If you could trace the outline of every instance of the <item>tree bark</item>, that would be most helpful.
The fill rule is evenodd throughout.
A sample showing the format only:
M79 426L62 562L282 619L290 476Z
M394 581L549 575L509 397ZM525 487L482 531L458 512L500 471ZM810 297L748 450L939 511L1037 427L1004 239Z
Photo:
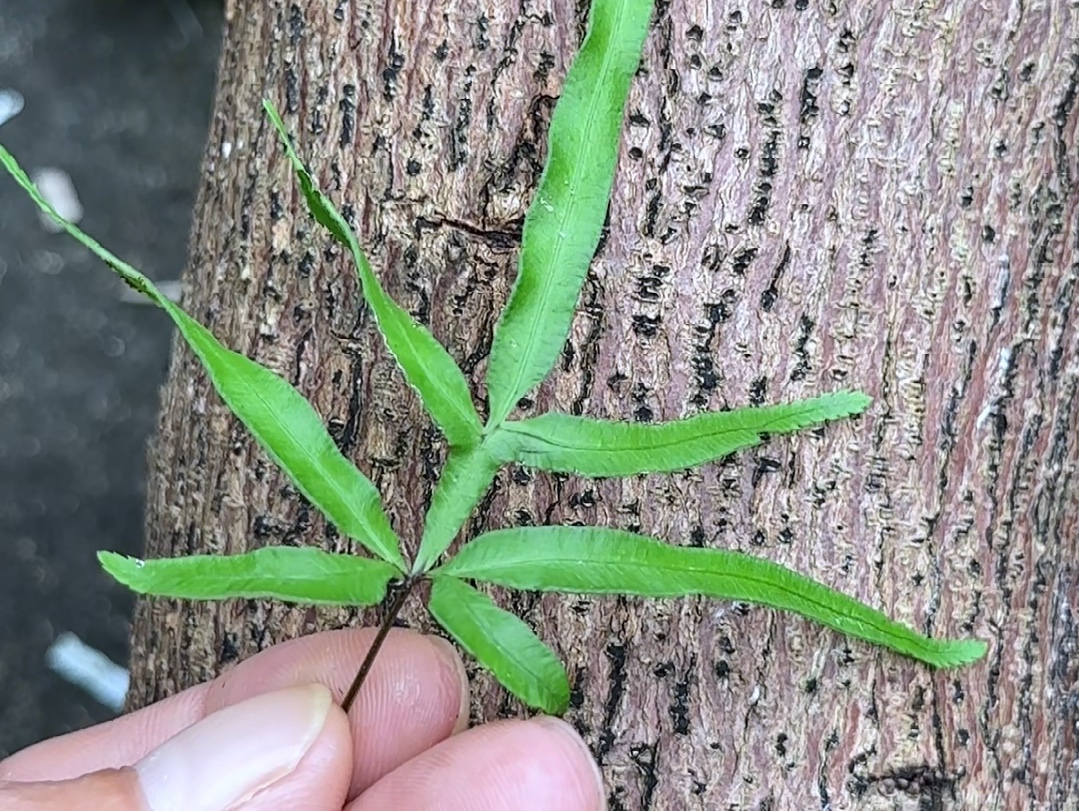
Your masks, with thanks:
M988 659L966 670L937 672L785 614L701 600L653 601L504 596L566 660L574 688L570 718L587 738L608 779L611 809L960 809L1074 808L1079 798L1076 620L1079 331L1074 313L1079 267L1076 179L1079 14L1066 3L948 0L923 4L789 0L755 3L660 1L631 98L607 232L559 366L526 407L646 421L855 387L876 398L866 417L759 447L692 473L598 482L505 469L469 528L576 521L639 530L678 543L745 549L820 579L936 636L975 635L991 641ZM185 303L228 344L281 372L311 398L343 449L379 485L395 526L413 549L445 448L371 327L350 262L311 221L259 105L263 95L276 100L322 186L349 212L389 293L430 326L472 378L478 401L494 322L512 284L522 218L542 168L548 119L585 22L586 2L238 2L228 26L186 281ZM237 552L275 542L354 551L300 498L226 410L187 351L176 351L151 462L148 555ZM135 705L169 695L283 639L356 621L356 614L241 601L216 606L144 600L137 615L133 653ZM478 720L520 712L490 678L476 674L473 709Z

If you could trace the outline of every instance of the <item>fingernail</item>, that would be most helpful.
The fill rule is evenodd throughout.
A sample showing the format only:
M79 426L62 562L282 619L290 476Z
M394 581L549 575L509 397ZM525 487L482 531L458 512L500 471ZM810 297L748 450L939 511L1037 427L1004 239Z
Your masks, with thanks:
M594 785L594 800L593 804L586 806L601 811L607 808L605 781L602 772L590 749L581 737L573 727L561 719L549 716L537 716L532 721L551 730L556 731L572 741L573 745L583 754L591 769L591 773Z
M456 681L460 699L457 718L451 734L456 734L468 728L470 709L470 686L467 673L460 655L454 645L443 638L436 635L427 636L434 644L437 651Z
M322 685L310 685L264 694L216 712L170 739L139 762L135 767L148 809L152 811L225 811L293 772L322 730L332 703L331 693Z

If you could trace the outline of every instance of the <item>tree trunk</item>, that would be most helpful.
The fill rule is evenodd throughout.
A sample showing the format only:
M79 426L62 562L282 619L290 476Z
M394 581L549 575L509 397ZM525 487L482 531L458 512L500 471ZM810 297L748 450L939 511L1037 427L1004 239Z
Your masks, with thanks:
M528 407L644 421L854 387L876 398L865 418L767 444L696 472L599 482L505 469L469 529L572 521L640 530L674 542L740 549L788 564L935 635L976 635L992 642L988 659L968 669L940 673L782 613L700 600L658 601L520 597L512 604L566 660L575 690L570 717L591 744L608 780L611 809L962 809L1074 808L1079 795L1076 621L1079 328L1073 314L1079 270L1076 176L1079 15L1069 4L963 0L916 4L787 0L748 3L660 1L631 98L607 233L559 366ZM549 115L583 31L586 3L298 2L238 0L228 27L186 282L186 304L229 345L279 370L313 400L342 447L379 486L395 525L413 549L445 448L371 326L349 261L311 221L259 104L264 95L276 100L322 186L349 211L389 292L433 329L481 390L492 330L513 279L522 218L541 171ZM293 490L223 406L186 350L175 353L151 466L148 555L235 552L277 542L351 550ZM356 621L356 614L251 602L210 605L144 600L137 615L133 661L136 705L173 693L285 638ZM479 719L520 712L490 678L476 674L474 712Z

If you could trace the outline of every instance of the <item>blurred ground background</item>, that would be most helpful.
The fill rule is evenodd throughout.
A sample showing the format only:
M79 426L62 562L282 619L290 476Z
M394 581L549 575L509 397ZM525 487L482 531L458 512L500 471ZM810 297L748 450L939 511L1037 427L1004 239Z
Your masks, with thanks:
M170 332L166 318L151 308L122 302L120 283L82 247L43 228L30 201L6 176L0 177L0 757L35 741L109 718L113 713L45 668L45 652L57 635L68 630L125 665L132 599L99 572L93 554L102 547L135 554L141 550L146 441L154 425L159 389L167 366ZM70 175L85 212L80 226L154 279L177 279L184 263L191 210L210 111L222 10L220 0L0 0L0 92L15 90L26 100L22 112L0 126L0 140L28 171L52 166Z

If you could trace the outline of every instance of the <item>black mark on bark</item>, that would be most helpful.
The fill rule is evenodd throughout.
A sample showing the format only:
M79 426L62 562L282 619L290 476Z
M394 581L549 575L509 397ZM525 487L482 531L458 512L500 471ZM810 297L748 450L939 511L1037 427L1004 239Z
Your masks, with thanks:
M342 115L342 122L338 145L342 148L347 148L353 145L355 131L356 89L355 85L345 84L342 88L342 97L339 103L339 108Z
M760 306L766 312L771 310L778 297L778 283L783 273L789 265L791 257L791 250L789 242L787 242L782 256L779 263L773 271L768 287L762 293L760 299Z
M613 643L608 645L605 652L610 665L610 670L608 680L608 689L604 712L604 719L601 725L602 732L597 745L596 760L602 765L606 756L610 751L614 743L615 737L613 730L614 720L621 704L626 684L626 651L625 646Z
M298 5L294 3L290 5L288 25L289 37L290 45L295 47L303 37L305 29L305 22L302 11Z
M758 103L758 111L761 115L761 122L765 132L765 138L762 148L759 170L759 180L756 187L756 197L747 219L751 225L763 225L770 204L773 188L772 178L776 175L778 168L779 141L782 133L776 113L777 106L782 100L782 96L777 89L773 89L767 100Z
M794 351L798 359L795 369L791 372L790 380L795 381L804 379L810 370L809 354L807 348L810 337L815 326L815 322L804 313L800 319L800 331L796 343Z
M383 95L386 100L393 100L397 93L397 83L401 68L405 65L405 55L399 51L395 35L391 34L389 51L387 55L387 67L383 69L381 76L383 83Z

